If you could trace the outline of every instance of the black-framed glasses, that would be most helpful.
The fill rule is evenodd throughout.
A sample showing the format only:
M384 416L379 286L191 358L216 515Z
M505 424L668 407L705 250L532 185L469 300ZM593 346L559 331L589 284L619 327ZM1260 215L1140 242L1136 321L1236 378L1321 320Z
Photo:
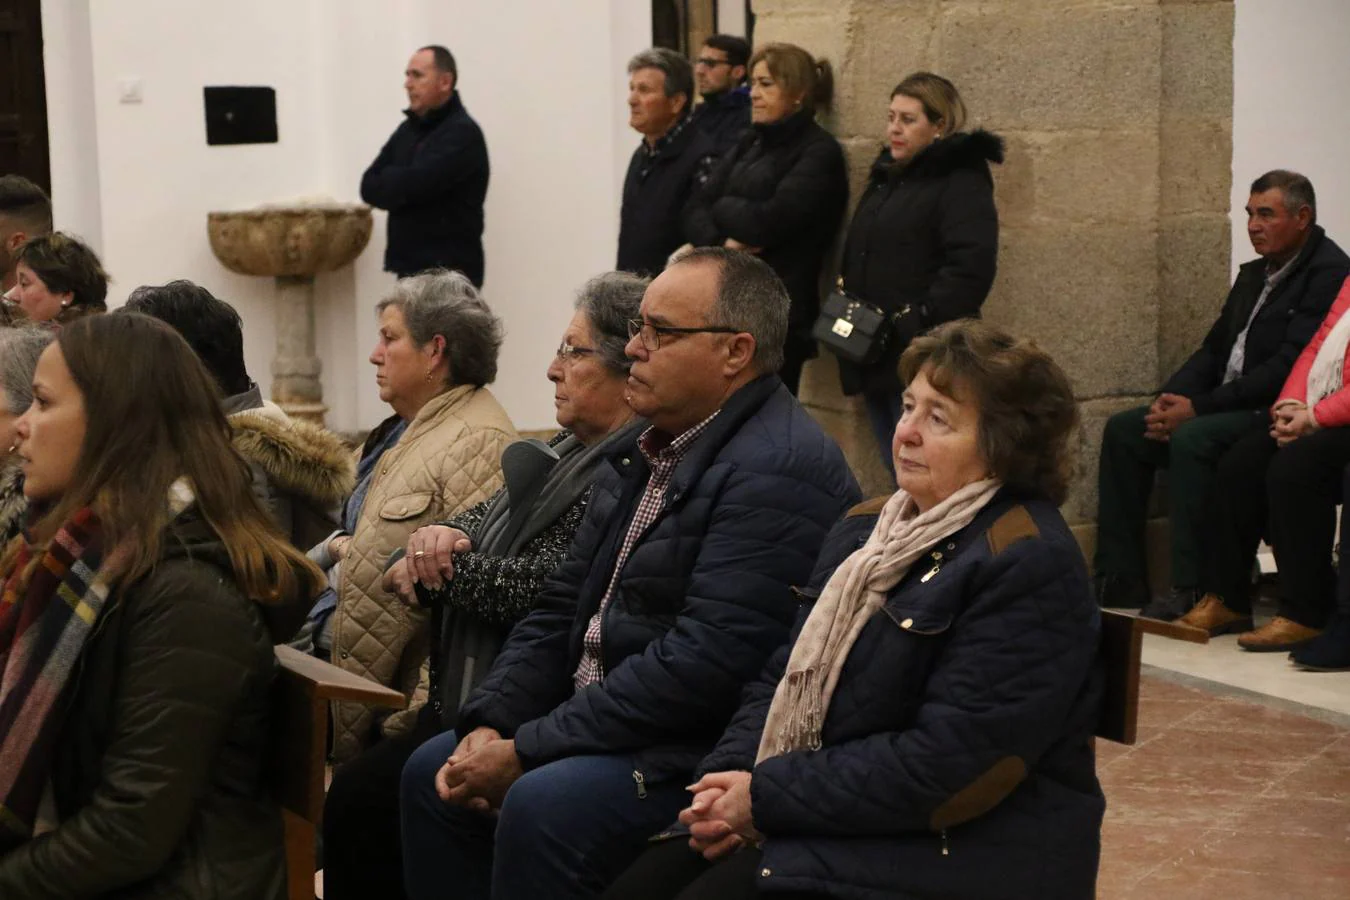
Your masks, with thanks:
M733 334L741 333L741 329L723 326L713 327L682 327L658 325L637 318L628 320L628 332L630 339L641 335L642 344L650 353L660 349L662 335L673 335L702 333Z
M716 59L704 57L700 57L695 60L695 65L700 65L709 68L715 68L722 65L731 65L730 60L726 59Z
M559 345L556 351L556 357L563 362L567 363L582 357L594 354L598 352L596 348L592 348L573 345L565 341Z

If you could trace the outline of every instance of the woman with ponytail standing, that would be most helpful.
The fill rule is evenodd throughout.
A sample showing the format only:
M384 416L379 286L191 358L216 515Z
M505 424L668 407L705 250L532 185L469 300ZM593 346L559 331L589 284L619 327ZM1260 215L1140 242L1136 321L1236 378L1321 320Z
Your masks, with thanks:
M833 91L833 76L829 61L818 61L795 44L773 43L759 48L750 59L752 127L714 171L705 187L694 198L686 215L686 234L698 246L723 246L759 255L782 279L791 298L789 330L780 377L795 395L803 365L816 352L811 330L819 311L821 268L842 222L848 195L846 163L838 141L816 122L816 110L829 107Z

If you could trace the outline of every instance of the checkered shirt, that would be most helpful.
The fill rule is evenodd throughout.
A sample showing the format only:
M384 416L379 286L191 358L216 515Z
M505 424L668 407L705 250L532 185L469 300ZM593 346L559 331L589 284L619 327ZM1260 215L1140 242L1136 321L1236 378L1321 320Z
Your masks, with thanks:
M649 479L625 536L609 584L598 609L589 622L583 641L583 654L573 677L575 688L578 692L589 685L603 681L604 668L601 656L602 619L616 588L619 575L639 537L655 521L663 506L665 495L675 469L690 447L716 417L715 413L663 446L666 435L649 426L638 439L638 447L650 469Z

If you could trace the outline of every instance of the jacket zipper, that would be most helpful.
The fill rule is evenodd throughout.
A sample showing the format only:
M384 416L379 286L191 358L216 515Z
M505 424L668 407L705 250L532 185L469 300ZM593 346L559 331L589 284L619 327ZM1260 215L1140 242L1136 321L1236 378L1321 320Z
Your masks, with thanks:
M636 769L632 772L632 777L637 787L637 795L640 800L647 800L648 792L645 783L645 776L640 770Z
M942 850L941 855L945 857L949 855L949 844L948 833L946 829L941 830Z

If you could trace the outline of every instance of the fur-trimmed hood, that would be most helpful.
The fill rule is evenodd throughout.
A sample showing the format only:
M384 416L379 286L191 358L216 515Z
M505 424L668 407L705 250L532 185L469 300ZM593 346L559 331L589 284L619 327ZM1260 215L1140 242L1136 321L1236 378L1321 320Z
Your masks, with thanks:
M278 417L265 407L229 415L228 420L233 430L232 445L247 461L258 466L277 489L302 496L321 507L331 507L345 500L355 486L355 461L352 452L335 436L318 425L300 420Z
M940 177L961 168L981 168L987 171L988 163L1001 164L1004 160L1004 141L1002 137L982 129L969 132L958 132L933 142L916 156L912 162L902 167L895 164L888 148L884 147L873 165L871 178L877 182L902 174L913 177Z

